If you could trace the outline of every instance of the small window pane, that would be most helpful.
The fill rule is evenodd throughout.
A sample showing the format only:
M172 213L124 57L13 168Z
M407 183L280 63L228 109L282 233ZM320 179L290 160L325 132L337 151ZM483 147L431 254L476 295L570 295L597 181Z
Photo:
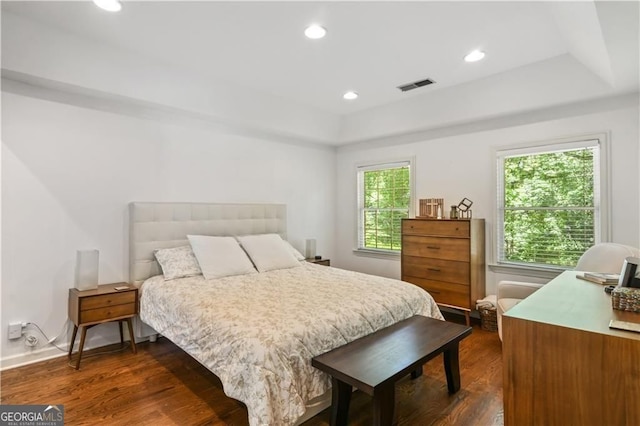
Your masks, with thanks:
M410 185L410 170L409 165L399 167L397 163L387 168L382 165L378 168L361 172L361 186L359 190L362 197L360 201L362 222L359 234L360 248L371 248L385 250L401 250L401 218L409 216L409 209L411 200Z

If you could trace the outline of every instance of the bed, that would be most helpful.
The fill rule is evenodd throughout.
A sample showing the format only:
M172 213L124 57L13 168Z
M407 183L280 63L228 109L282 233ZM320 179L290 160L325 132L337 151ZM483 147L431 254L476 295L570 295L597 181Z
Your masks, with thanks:
M432 297L419 287L399 281L298 261L295 266L210 279L198 275L166 280L154 256L154 250L188 245L187 235L238 236L276 234L286 241L286 205L277 204L134 203L130 207L130 280L140 288L140 319L158 333L169 339L220 378L226 395L246 403L250 425L290 425L298 423L326 407L330 388L330 377L310 366L310 358L414 315L443 318Z

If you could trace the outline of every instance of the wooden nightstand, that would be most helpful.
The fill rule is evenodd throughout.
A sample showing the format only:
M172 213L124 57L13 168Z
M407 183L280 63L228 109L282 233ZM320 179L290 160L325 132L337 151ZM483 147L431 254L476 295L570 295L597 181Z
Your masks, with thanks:
M305 261L325 266L330 266L330 259L321 259L307 258L309 259L305 259Z
M75 368L79 370L87 329L99 324L118 320L121 340L123 344L123 334L122 321L127 321L132 350L136 354L136 349L131 318L138 313L138 289L127 283L112 283L98 286L97 289L81 291L74 288L69 289L68 314L74 325L72 338L69 349L68 357L70 360L79 326L82 330L78 356ZM127 285L127 290L118 291L114 288Z

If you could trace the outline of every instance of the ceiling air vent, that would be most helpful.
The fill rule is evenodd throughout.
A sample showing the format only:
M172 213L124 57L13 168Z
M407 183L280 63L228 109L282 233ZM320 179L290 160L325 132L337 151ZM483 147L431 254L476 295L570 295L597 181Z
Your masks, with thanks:
M435 82L429 79L425 79L418 81L399 86L397 88L404 92L411 90L416 89L420 87L426 86L434 83Z

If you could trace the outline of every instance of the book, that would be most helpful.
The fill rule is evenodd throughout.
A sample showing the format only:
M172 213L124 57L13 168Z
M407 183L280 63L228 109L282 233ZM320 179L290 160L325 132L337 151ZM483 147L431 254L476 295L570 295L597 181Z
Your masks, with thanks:
M605 285L617 284L619 280L620 276L619 274L609 273L584 272L582 275L578 274L577 277L584 280L600 284Z
M611 320L609 324L609 328L619 329L621 330L632 331L640 333L640 323L636 323L616 320Z

